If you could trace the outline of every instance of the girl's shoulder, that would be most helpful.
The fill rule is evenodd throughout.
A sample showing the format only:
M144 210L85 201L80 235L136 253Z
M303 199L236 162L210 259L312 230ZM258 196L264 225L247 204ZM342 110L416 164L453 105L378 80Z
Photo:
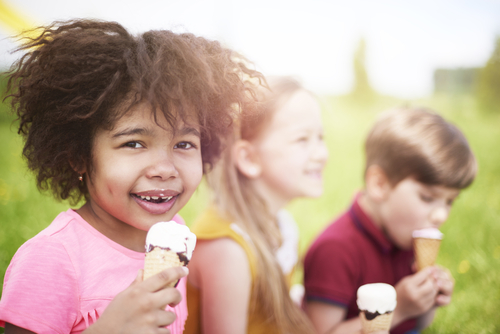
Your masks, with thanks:
M19 253L34 251L50 248L64 248L64 244L69 243L73 243L77 237L75 231L71 231L70 225L75 218L76 213L72 209L62 212L51 222L51 224L27 241L21 246L16 254Z
M221 215L216 208L209 207L198 217L191 227L191 231L196 234L198 239L216 239L224 237L229 237L238 241L240 238L247 239L247 234L234 223Z
M63 268L73 268L72 253L75 246L79 244L79 239L84 239L81 232L81 223L76 222L76 220L84 220L74 211L70 209L62 212L54 219L50 225L28 240L18 249L11 261L9 269L21 267L32 266L46 268L54 266L54 269ZM53 270L49 272L56 272L59 270Z
M191 227L191 231L196 234L198 242L193 257L194 261L199 260L203 257L205 259L215 259L219 264L226 263L230 267L229 265L249 267L251 275L254 278L256 267L256 260L250 237L239 225L225 218L219 213L217 209L210 207L201 214Z
M21 258L26 258L35 259L40 258L40 254L44 254L43 258L53 262L69 261L77 273L99 264L104 265L110 258L119 259L125 263L134 262L140 262L144 260L144 254L130 250L114 242L103 235L89 224L73 209L69 210L62 212L55 218L49 226L23 244L18 250L12 261L15 262Z

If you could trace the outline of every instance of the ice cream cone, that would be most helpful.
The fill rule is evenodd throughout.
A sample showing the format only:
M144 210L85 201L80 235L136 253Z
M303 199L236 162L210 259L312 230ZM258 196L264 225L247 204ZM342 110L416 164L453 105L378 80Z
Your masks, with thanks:
M175 252L158 247L154 247L152 251L146 253L145 261L143 278L144 280L168 268L174 267L178 267L183 265L179 258L179 255ZM175 286L177 282L173 282L168 286L172 287Z
M176 267L187 265L191 258L196 242L196 236L191 232L187 226L179 224L173 221L167 222L159 222L153 225L148 232L146 239L146 252L143 277L144 280L159 273L167 268ZM172 282L169 286L176 286L178 282Z
M364 334L385 330L389 330L391 326L393 316L393 312L391 312L376 316L373 320L368 320L365 316L365 312L360 312L360 317L362 324L363 329L362 330Z
M417 238L413 238L414 247L414 251L418 270L421 270L428 266L434 265L438 254L441 241L441 239Z
M393 316L393 312L397 304L397 296L396 291L393 286L385 283L373 283L362 285L357 292L357 304L360 311L360 317L362 325L362 330L365 334L383 330L388 331L391 326Z

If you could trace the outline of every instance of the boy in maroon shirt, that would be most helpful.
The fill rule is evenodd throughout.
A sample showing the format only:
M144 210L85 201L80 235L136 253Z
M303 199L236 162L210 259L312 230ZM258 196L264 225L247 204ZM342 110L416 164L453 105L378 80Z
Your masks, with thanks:
M397 292L397 305L394 311L391 334L416 333L432 323L436 308L450 303L454 285L453 279L447 270L436 265L415 273L412 245L412 231L428 227L439 227L447 219L453 201L462 190L472 183L477 169L476 160L463 134L454 126L432 111L423 109L397 109L384 114L374 125L367 138L365 145L366 154L365 187L356 197L351 207L319 236L308 251L304 261L305 310L320 334L347 333L361 333L361 327L356 300L357 289L362 285L370 283L387 283L393 285Z

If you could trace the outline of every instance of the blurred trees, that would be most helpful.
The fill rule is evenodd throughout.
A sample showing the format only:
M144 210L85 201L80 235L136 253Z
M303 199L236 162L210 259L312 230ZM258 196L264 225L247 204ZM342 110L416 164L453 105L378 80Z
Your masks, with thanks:
M365 39L361 38L355 51L353 59L354 81L353 87L350 94L356 101L361 102L371 102L376 94L374 90L371 86L369 81L368 74L366 68L366 44Z
M496 39L494 51L485 66L485 67L480 70L478 79L476 95L481 105L485 108L491 110L500 111L500 35Z

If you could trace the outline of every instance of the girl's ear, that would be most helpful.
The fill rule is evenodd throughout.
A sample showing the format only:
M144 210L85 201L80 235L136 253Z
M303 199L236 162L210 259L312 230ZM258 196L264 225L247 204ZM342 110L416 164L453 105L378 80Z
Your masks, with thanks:
M380 166L376 165L372 165L368 167L365 176L365 183L366 193L373 201L380 202L385 200L388 196L392 187L388 178L384 170Z
M247 177L251 179L259 177L261 175L262 169L260 163L259 158L254 146L249 142L245 140L239 140L232 146L234 162L236 166L241 173Z
M81 167L76 165L76 164L73 163L73 161L70 161L70 165L74 171L80 174L83 174L87 172L86 168L85 166L81 166Z

